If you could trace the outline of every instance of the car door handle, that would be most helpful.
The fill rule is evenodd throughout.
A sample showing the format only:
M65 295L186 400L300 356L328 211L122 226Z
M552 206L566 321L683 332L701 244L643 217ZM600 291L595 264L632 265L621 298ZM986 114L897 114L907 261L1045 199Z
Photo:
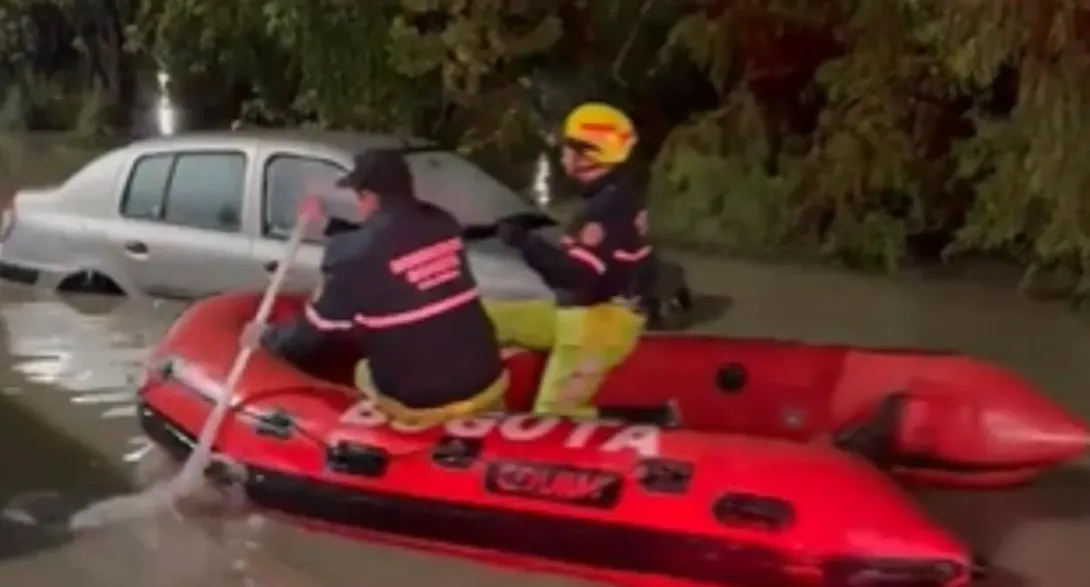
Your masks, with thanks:
M146 255L149 251L147 244L140 241L131 240L125 242L123 245L124 249L128 252L135 255Z
M268 273L274 273L278 269L279 265L279 261L268 261L263 264L263 269Z

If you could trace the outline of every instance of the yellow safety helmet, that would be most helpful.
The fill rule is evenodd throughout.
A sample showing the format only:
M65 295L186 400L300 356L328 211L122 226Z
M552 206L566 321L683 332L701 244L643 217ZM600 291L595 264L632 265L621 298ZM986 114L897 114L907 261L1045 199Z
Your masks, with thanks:
M601 102L589 102L576 107L565 119L562 138L563 143L578 149L589 159L597 164L611 166L623 163L630 157L638 140L634 124L626 114L617 108Z

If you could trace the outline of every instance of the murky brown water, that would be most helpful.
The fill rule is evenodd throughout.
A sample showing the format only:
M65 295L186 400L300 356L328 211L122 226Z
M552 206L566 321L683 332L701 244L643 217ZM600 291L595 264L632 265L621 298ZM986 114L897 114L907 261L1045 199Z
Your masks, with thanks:
M989 271L968 281L908 275L899 280L853 276L822 270L731 263L687 258L693 288L702 294L731 295L734 309L724 317L697 326L701 330L741 335L954 349L1008 364L1080 414L1090 415L1090 329L1059 306L1031 303L1019 297L1011 287L1015 277L1004 271ZM0 483L0 499L29 490L52 489L72 500L85 499L112 489L112 464L137 460L145 448L135 431L129 378L148 341L155 339L181 308L179 304L90 300L69 301L21 287L1 285L0 298L0 428L6 439L18 434L22 451L0 451L4 471L19 471ZM181 522L167 519L111 530L49 548L5 555L4 530L0 525L0 583L22 579L40 585L178 586L205 583L264 585L270 587L362 585L424 586L582 585L570 579L539 576L527 577L469 562L358 544L265 522L252 551L250 523L244 516L230 521ZM988 584L993 587L1078 587L1090 584L1090 558L1082 554L1090 540L1090 465L1062 471L1026 489L987 493L930 492L919 497L934 514L1003 568ZM42 426L60 429L91 451L62 444ZM235 569L240 559L248 561L245 570Z
M137 433L130 377L145 354L146 343L157 338L183 305L159 302L152 307L146 301L61 297L19 286L0 285L0 436L19 445L0 449L0 506L13 506L0 516L0 584L32 584L44 586L129 587L189 587L196 584L274 587L358 587L363 584L393 587L508 585L517 583L531 587L568 587L587 584L572 580L487 567L459 559L432 556L381 546L368 546L322 534L309 533L253 515L178 520L172 513L87 534L76 539L48 527L52 517L124 488L120 464L130 461L134 477L146 463L147 446ZM45 520L41 525L25 527L24 513Z

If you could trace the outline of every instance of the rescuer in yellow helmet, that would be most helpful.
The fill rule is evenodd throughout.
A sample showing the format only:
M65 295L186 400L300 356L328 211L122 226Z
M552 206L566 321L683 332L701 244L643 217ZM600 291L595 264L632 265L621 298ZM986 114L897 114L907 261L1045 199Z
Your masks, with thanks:
M536 413L581 417L594 416L593 397L606 374L625 359L637 343L646 319L637 311L636 286L637 268L648 259L652 250L647 240L646 183L643 173L631 160L639 138L631 118L619 109L606 103L588 102L577 107L565 118L559 143L561 164L567 175L580 186L583 203L557 245L515 223L500 223L498 234L504 242L518 249L526 260L556 292L556 301L486 301L486 308L496 325L501 344L551 351L534 406ZM631 410L610 415L603 408L602 415L630 416Z

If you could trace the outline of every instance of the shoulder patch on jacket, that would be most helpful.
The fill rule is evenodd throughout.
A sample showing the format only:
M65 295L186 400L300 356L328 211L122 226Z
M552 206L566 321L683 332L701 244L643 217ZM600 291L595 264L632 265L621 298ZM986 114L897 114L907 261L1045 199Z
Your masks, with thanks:
M646 209L641 209L637 214L634 221L635 227L638 233L642 236L646 236L649 231L649 227L648 214Z
M601 224L597 222L588 222L581 228L578 239L582 245L591 248L595 248L601 245L605 237L605 231Z

